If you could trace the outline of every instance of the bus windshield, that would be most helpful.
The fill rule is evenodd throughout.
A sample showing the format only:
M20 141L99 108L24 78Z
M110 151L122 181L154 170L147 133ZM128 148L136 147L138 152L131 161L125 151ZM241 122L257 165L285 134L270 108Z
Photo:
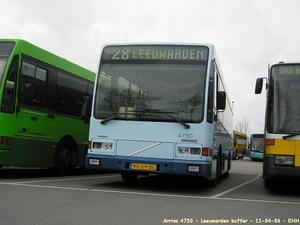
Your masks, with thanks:
M104 119L112 117L119 120L160 121L173 122L180 121L192 123L199 123L203 120L204 106L204 98L207 67L207 61L203 60L184 60L178 59L174 60L158 59L154 60L148 59L111 60L110 60L103 56L99 73L96 93L95 108L94 112L95 118Z
M7 58L0 58L0 81L2 81L3 74L6 66L7 60Z
M14 45L14 43L8 42L1 42L0 45L0 80L2 83L2 79L3 75L7 62L8 59L10 55Z
M261 152L265 151L264 150L264 139L260 138L253 138L251 142L251 147L250 151Z
M295 64L293 65L285 65L273 67L270 79L269 94L268 111L269 115L267 117L267 129L269 133L300 133L300 106L299 102L300 84L300 65Z

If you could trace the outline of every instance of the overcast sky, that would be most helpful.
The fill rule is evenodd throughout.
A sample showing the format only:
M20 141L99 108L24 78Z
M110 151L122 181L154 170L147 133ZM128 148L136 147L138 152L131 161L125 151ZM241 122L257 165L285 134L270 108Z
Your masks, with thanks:
M133 42L178 42L211 43L216 46L218 56L231 100L234 101L234 126L245 118L250 122L250 133L263 132L265 101L265 91L260 95L254 95L255 80L259 77L267 76L268 63L300 60L300 0L125 0L8 0L0 0L1 5L0 22L0 38L17 38L24 39L91 70L96 72L98 63L100 50L103 44L108 43Z

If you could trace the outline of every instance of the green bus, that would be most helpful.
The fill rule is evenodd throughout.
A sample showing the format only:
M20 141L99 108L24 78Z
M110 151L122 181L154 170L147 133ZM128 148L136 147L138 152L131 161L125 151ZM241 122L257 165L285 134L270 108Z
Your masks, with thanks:
M45 167L53 169L57 175L64 175L71 169L78 167L84 167L84 163L87 147L89 126L88 121L82 119L82 107L86 98L92 98L95 74L90 71L49 52L26 41L18 39L0 39L0 169L2 166L15 167Z

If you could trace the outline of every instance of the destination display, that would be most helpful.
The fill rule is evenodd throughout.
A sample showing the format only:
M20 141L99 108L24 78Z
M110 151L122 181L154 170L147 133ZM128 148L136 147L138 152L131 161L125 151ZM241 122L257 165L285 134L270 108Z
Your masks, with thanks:
M277 69L278 69L279 74L300 74L300 65L283 65L285 66L280 66L274 67Z
M206 61L208 58L208 47L204 46L170 46L159 45L147 46L140 45L136 46L109 46L104 49L102 56L102 60L122 60L120 61L127 60L197 60Z

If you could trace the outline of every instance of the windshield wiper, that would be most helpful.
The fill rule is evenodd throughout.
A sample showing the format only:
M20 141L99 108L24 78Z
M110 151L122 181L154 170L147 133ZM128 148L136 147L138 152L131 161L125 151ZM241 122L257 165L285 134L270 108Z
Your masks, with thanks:
M141 113L161 113L166 115L170 117L181 124L186 128L184 129L189 129L190 127L190 125L179 119L171 115L172 114L179 114L174 112L169 112L163 111L156 109L145 109L143 110L134 111L134 112Z
M103 124L105 124L110 121L123 115L138 115L135 113L119 113L115 115L102 120L100 123Z
M117 115L112 116L105 119L100 122L101 124L105 124L111 120L112 120L121 116L121 114L117 114Z
M146 113L161 113L166 115L170 117L181 124L187 129L191 128L190 127L190 125L179 119L171 115L172 114L176 113L174 112L168 112L155 109L146 109L144 110L133 111L130 113L125 113L117 114L113 116L109 117L105 119L100 122L101 124L105 124L110 121L121 116L126 114L135 115L140 115L141 117L141 113L145 114Z
M284 136L281 137L284 139L285 139L299 135L300 135L300 132L296 133L294 133Z

